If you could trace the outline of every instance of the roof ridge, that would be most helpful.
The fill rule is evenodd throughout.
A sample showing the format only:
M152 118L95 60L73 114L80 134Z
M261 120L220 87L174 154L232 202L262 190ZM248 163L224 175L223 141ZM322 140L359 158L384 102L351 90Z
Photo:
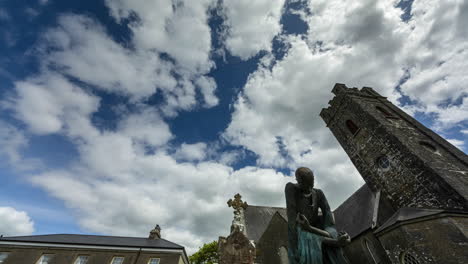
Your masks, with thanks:
M250 207L256 207L269 208L282 209L286 209L286 207L282 207L270 206L254 205L250 205L250 203L247 208Z
M55 234L42 234L36 235L18 236L9 236L9 238L18 237L18 238L23 237L30 237L49 236L65 235L69 236L86 236L105 237L111 237L130 238L140 238L147 239L146 237L128 236L124 236L108 235L90 234L82 234L64 233L59 233ZM6 238L5 235L4 238Z
M178 244L163 238L158 238L161 240L163 240L167 242L175 245L180 247L184 247Z
M4 237L0 239L2 241L31 242L65 244L73 244L105 246L119 246L117 247L125 246L134 247L169 248L180 249L185 247L183 246L162 238L156 239L150 239L146 237L135 237L113 236L99 235L77 234L48 234L44 235L19 236L15 237Z

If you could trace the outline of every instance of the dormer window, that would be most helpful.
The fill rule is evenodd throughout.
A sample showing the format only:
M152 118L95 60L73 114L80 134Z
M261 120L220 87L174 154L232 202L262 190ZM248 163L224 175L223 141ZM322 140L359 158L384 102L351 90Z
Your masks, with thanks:
M75 261L74 264L87 264L88 262L89 256L78 256Z
M8 257L9 256L9 252L0 252L0 264L5 262L5 261Z
M346 125L348 129L351 133L352 135L356 135L358 133L359 129L359 128L353 121L349 120L347 120L346 123Z
M150 261L149 259L148 264L159 264L160 263L160 259L158 258L150 258Z
M40 259L35 263L40 264L48 264L52 263L53 255L51 254L45 254L40 257Z
M112 260L111 264L123 264L124 260L124 257L114 257Z

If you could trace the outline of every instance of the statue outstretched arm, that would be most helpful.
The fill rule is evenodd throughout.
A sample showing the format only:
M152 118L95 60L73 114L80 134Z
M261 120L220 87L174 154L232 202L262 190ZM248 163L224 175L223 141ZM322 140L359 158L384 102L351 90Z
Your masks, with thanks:
M311 225L310 224L307 218L302 214L298 213L297 215L296 222L298 224L302 227L301 228L311 233L314 233L321 236L331 238L332 236L326 231L319 228L315 227Z
M332 237L331 234L324 230L314 227L309 224L309 222L305 216L299 213L298 213L296 222L305 230L311 233L313 233L322 236L322 242L328 245L339 247L345 246L346 245L350 243L350 239L349 235L345 232L343 232L339 233L337 238Z

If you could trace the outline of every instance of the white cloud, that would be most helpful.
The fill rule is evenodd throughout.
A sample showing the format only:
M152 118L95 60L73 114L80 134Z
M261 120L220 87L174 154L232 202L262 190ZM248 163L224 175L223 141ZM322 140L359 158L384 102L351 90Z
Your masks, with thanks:
M205 143L201 143L189 144L183 143L177 151L176 150L175 157L182 159L190 161L196 161L205 159L206 155L206 151L207 146Z
M24 147L28 145L28 141L22 132L9 124L4 122L0 120L0 156L6 156L8 160L12 163L17 163L21 158L19 150Z
M97 110L99 103L99 99L76 86L60 75L52 74L47 74L34 78L28 79L24 81L15 82L16 96L10 99L9 107L14 109L18 118L26 123L33 132L40 134L55 133L64 128L69 118L78 117L86 117Z
M34 230L34 224L26 212L22 211L18 211L14 208L8 207L0 207L0 235L8 236L30 235Z
M6 163L0 162L0 165L5 166L11 166L15 169L22 171L36 169L41 168L43 164L39 160L31 158L27 159L23 158L22 152L29 144L27 136L19 129L1 120L0 121L0 161L7 161Z
M212 78L204 76L214 65L210 58L211 45L209 28L206 24L208 3L197 3L197 5L189 5L178 8L172 19L175 24L180 23L179 16L183 16L189 25L179 25L173 30L166 31L166 26L155 28L150 22L146 27L144 13L140 24L135 23L130 26L133 30L131 47L125 47L111 38L101 24L96 21L84 16L74 15L64 15L59 18L59 26L49 30L44 34L41 50L40 48L44 73L57 71L73 77L94 87L109 92L129 97L134 103L145 99L160 91L165 103L159 106L165 115L174 116L180 110L190 110L198 104L195 98L200 93L204 100L204 107L213 107L219 102L214 93L216 89L216 84ZM148 44L143 45L139 39L148 37L157 30L168 39L164 43L156 43L161 39L147 40ZM164 55L168 55L176 61L165 59ZM204 41L198 44L193 43L195 39ZM113 2L109 5L113 7L119 2ZM164 3L168 5L172 11L172 3ZM123 7L115 7L123 13ZM184 39L191 34L193 39ZM133 9L125 10L129 12Z
M405 52L401 55L405 57L410 76L409 80L402 85L402 92L423 106L427 114L436 113L437 117L438 127L447 128L468 119L468 112L466 103L468 80L465 75L468 70L468 39L465 25L468 18L468 4L463 1L414 1L412 7L413 18L408 22L412 29L405 44Z
M282 192L285 183L290 179L275 171L250 167L235 172L230 167L207 161L194 164L184 162L179 163L172 157L163 152L147 155L134 155L131 149L127 149L129 162L121 166L121 160L116 160L111 164L100 162L98 166L102 168L119 166L119 170L112 168L97 170L96 165L88 168L84 162L83 167L68 171L50 171L33 177L31 181L40 186L78 212L80 225L87 230L106 234L146 236L151 228L156 223L161 225L164 238L185 245L191 254L204 242L215 239L220 235L228 234L231 214L225 202L239 191L244 195L245 200L252 204L264 204L284 206L284 196ZM107 176L101 178L97 173ZM121 149L116 149L122 153Z
M123 47L109 37L102 26L97 22L87 17L74 15L66 15L59 18L60 27L50 29L45 35L45 50L53 48L52 51L43 55L46 64L53 68L57 68L66 73L106 91L134 97L136 99L149 96L156 92L157 88L164 90L175 90L177 83L170 73L172 67L171 63L160 60L157 53L144 50L132 51Z
M178 66L187 71L188 74L199 73L205 73L209 71L213 65L209 57L211 49L211 40L210 29L207 24L208 16L208 9L216 2L212 0L190 1L178 1L174 2L170 0L156 1L150 2L142 0L123 0L113 1L107 0L106 3L111 10L111 14L119 21L134 15L138 16L138 22L133 23L131 27L134 34L134 42L136 46L145 50L155 50L166 53L173 58L174 58Z
M119 130L121 130L123 134L130 137L135 140L139 141L152 146L159 146L163 145L169 141L172 137L172 135L168 125L164 122L156 110L147 108L142 111L130 114L126 116L124 120L121 121Z
M455 125L464 121L468 120L468 96L464 96L460 104L450 104L447 106L431 105L427 106L426 111L430 113L437 113L437 119L436 126L440 128L449 128Z
M196 80L195 83L200 89L202 94L204 98L205 104L208 107L216 106L217 105L219 101L217 97L216 97L214 93L216 89L216 84L215 79L204 76L202 76Z
M227 34L225 42L226 48L232 55L237 56L245 60L253 56L262 50L271 51L272 40L276 35L280 33L282 28L280 22L282 11L285 1L283 0L259 0L255 1L241 0L236 1L222 1L223 5L223 11L226 18Z

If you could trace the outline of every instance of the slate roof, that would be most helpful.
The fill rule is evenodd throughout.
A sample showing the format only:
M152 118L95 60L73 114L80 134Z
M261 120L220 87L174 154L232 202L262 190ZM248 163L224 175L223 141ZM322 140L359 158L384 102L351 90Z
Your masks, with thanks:
M246 229L247 236L249 240L253 240L257 243L263 234L268 226L274 214L277 212L287 221L287 217L286 208L276 207L255 206L249 205L244 212Z
M405 207L400 209L381 226L375 231L377 233L384 230L391 226L400 222L427 216L435 215L446 211L438 209L433 209L411 208Z
M7 237L0 238L0 241L19 242L47 243L56 244L67 244L80 245L101 246L124 247L141 247L148 248L171 249L184 249L184 247L164 239L157 239L155 240L146 238L136 237L103 236L95 235L62 234L51 234L49 235L17 236Z
M336 225L338 231L345 231L349 234L351 238L355 237L372 226L372 221L375 199L375 197L369 187L365 184L353 194L337 208L333 212L334 214Z

